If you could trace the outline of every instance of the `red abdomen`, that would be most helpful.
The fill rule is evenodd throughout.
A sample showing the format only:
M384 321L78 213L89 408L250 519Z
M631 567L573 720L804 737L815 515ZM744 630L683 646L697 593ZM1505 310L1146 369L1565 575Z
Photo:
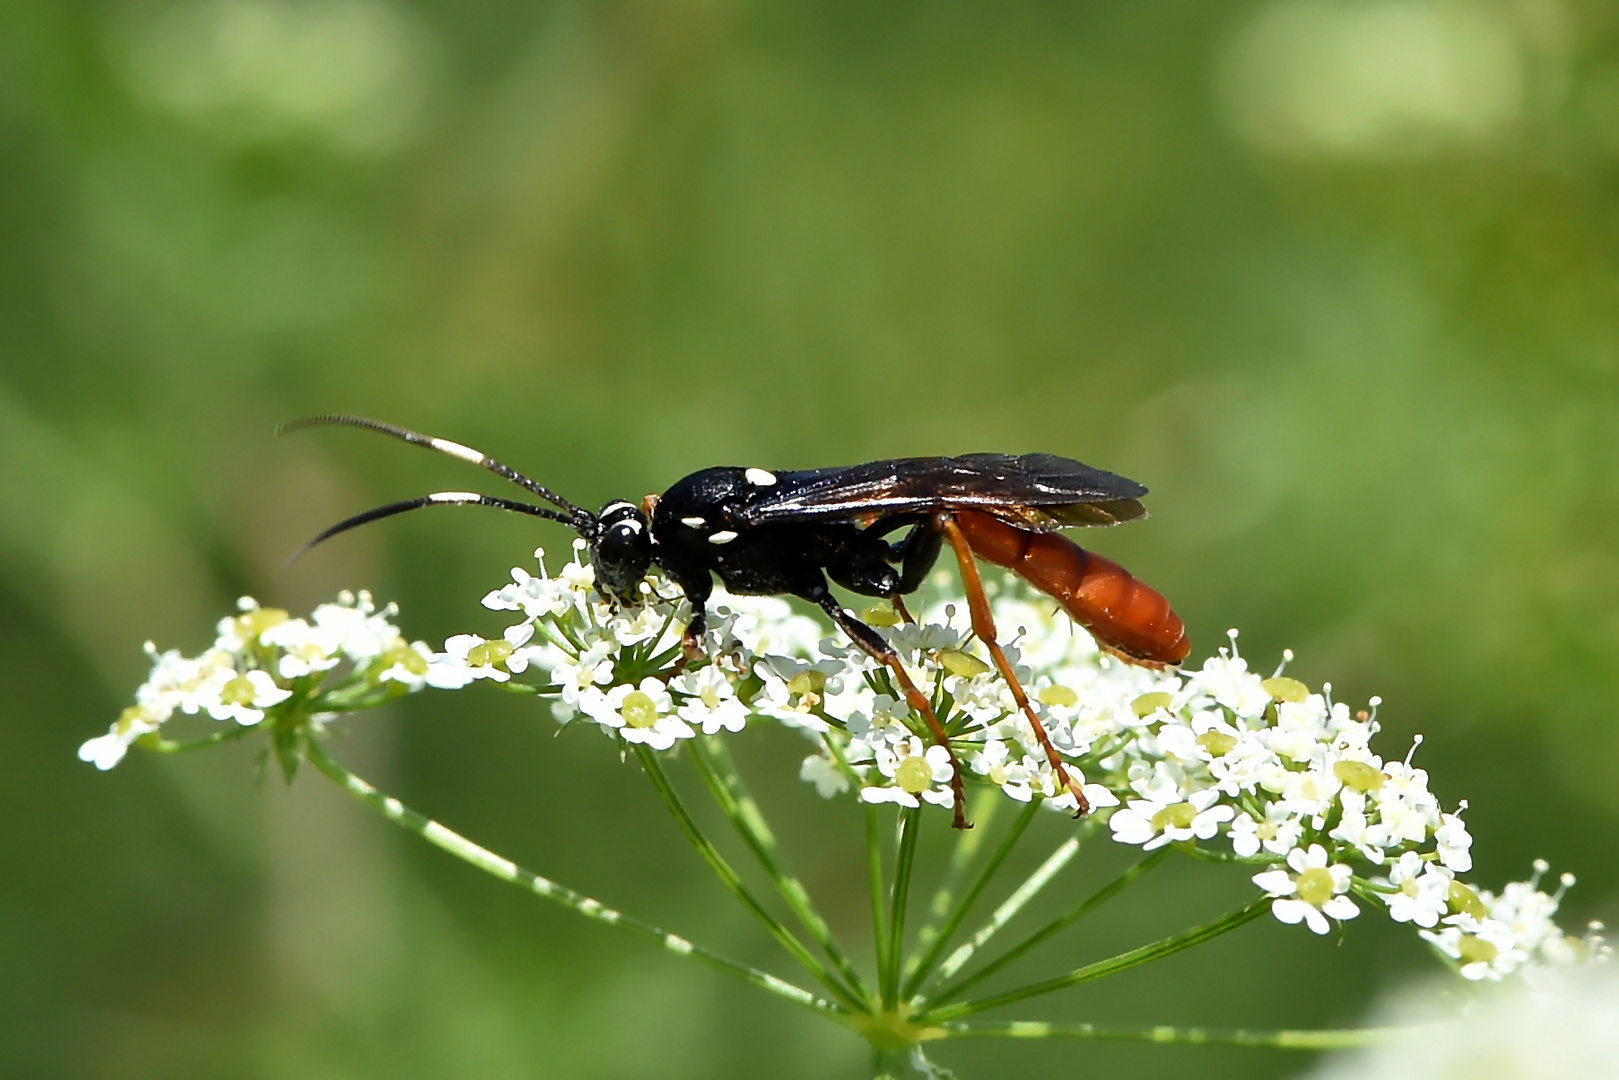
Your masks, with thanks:
M1182 621L1171 609L1167 599L1114 562L1083 549L1055 533L1032 533L978 511L957 511L953 514L973 551L987 561L1012 570L1057 601L1102 644L1135 659L1156 664L1177 664L1187 656L1191 648Z

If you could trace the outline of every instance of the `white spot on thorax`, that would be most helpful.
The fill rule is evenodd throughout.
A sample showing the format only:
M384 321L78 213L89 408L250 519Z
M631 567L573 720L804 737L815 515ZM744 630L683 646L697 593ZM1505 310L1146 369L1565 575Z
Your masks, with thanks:
M736 539L739 534L734 531L720 531L712 534L708 537L708 541L713 544L726 544Z
M766 487L775 485L778 481L777 476L769 471L758 468L748 468L744 474L746 480L755 486Z
M633 519L629 519L618 523L613 528L627 528L638 535L642 530L642 526L640 521Z
M692 516L690 517L685 517L681 519L682 524L692 528L703 528L706 524L706 520L700 516Z
M475 503L485 498L481 494L461 491L436 492L427 496L429 501L437 503Z
M485 455L478 451L464 445L449 440L437 438L430 438L430 445L435 449L445 453L475 464L482 464L485 460Z

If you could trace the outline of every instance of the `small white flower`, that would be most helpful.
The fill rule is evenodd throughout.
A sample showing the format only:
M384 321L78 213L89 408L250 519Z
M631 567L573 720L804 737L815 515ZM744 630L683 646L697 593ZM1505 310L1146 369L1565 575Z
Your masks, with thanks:
M819 795L824 799L829 799L848 790L849 786L848 778L835 762L829 757L818 754L806 757L802 763L799 774L801 780L814 784Z
M1273 854L1284 856L1296 846L1303 833L1303 821L1280 803L1271 803L1266 806L1263 820L1256 820L1246 811L1239 812L1232 821L1230 836L1234 852L1239 856L1250 857L1258 853L1261 848Z
M1519 947L1517 936L1507 924L1492 918L1479 918L1466 913L1459 913L1445 918L1440 930L1420 930L1419 934L1456 963L1458 972L1470 981L1497 980L1514 971L1528 959L1528 953Z
M1116 842L1140 846L1149 851L1170 843L1196 839L1210 839L1217 833L1220 823L1233 819L1234 811L1229 804L1217 804L1220 791L1211 788L1190 793L1186 798L1132 799L1108 820Z
M231 720L243 726L255 725L264 718L264 711L292 697L291 691L278 687L268 672L253 670L236 676L220 686L217 702L207 705L207 713L216 720Z
M1248 671L1246 661L1239 656L1222 654L1208 658L1200 671L1190 674L1188 684L1195 692L1207 695L1240 717L1256 718L1262 715L1272 699L1262 686L1260 677Z
M101 771L109 770L119 763L125 755L129 746L145 735L159 730L162 720L145 707L137 705L125 709L106 734L89 740L82 744L78 751L79 760L92 764Z
M511 654L510 646L503 641L489 642L477 635L463 634L453 636L446 640L444 652L431 656L425 678L426 684L439 689L459 689L479 679L489 679L496 682L504 682L510 680L510 674L495 664ZM505 646L500 652L493 651L490 646Z
M1346 864L1329 864L1328 854L1320 844L1313 844L1307 851L1295 848L1287 857L1287 863L1295 873L1275 869L1254 875L1252 879L1257 886L1273 897L1272 912L1278 920L1288 924L1304 921L1315 934L1325 935L1330 928L1327 917L1345 921L1359 915L1358 907L1347 894L1353 872Z
M1390 866L1388 880L1399 892L1380 894L1388 906L1390 917L1397 922L1414 922L1418 927L1432 928L1446 915L1453 874L1445 868L1424 862L1417 852L1407 851Z
M648 676L637 685L623 684L615 686L606 693L602 710L592 715L605 727L615 729L627 742L644 744L654 750L668 750L679 740L695 737L696 731L674 712L672 699L666 687L658 679Z
M893 789L863 788L862 797L869 801L893 801L914 807L916 796L939 806L953 803L953 795L948 785L954 774L949 751L939 744L926 745L920 738L912 736L892 750L884 746L875 749L875 761L879 772L893 782ZM867 794L876 790L897 790L911 797L909 802L891 796L877 798Z
M1435 830L1434 837L1437 852L1441 862L1445 867L1457 873L1465 873L1471 870L1473 864L1470 852L1472 838L1461 819L1459 809L1456 814L1441 814L1441 826Z
M707 735L713 735L722 730L740 732L745 728L750 709L735 696L735 690L726 671L717 664L712 664L695 672L689 672L674 679L669 684L671 689L689 697L678 709L678 715L688 723L700 728Z

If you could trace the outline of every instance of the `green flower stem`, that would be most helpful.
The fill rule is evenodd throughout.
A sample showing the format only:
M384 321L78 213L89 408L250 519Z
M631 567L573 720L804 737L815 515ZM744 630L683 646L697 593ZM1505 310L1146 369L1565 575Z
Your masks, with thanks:
M634 744L634 750L645 772L690 841L733 895L760 920L771 934L801 965L846 1006L855 1011L864 1011L864 1002L847 987L785 926L765 909L744 885L738 875L698 827L684 806L657 760L656 753L643 744Z
M888 926L884 902L884 879L880 827L875 806L868 803L864 805L869 887L873 924L873 948L877 959L879 988L889 984L888 965L889 961L888 940Z
M1170 845L1180 852L1200 861L1215 863L1266 866L1278 865L1284 862L1283 858L1273 855L1240 856L1233 852L1211 851L1200 846L1194 841L1185 841Z
M940 981L947 981L963 968L981 947L1022 910L1076 854L1083 842L1097 826L1094 818L1088 818L1079 828L1074 836L1065 841L995 911L970 939L951 954L940 967L938 977Z
M900 816L900 836L897 845L893 886L890 896L887 944L888 957L884 972L886 977L881 984L883 1007L892 1010L898 1001L899 977L904 936L904 930L915 851L921 822L921 807L904 809Z
M1102 1039L1172 1044L1201 1044L1313 1050L1338 1049L1392 1043L1411 1038L1423 1030L1421 1026L1356 1029L1292 1030L1215 1029L1195 1027L1158 1026L1139 1028L1111 1028L1088 1024L1053 1024L1041 1022L1014 1022L988 1025L952 1024L942 1025L947 1037L1058 1038Z
M1185 932L1085 966L1063 975L990 997L964 1002L925 1012L916 1022L936 1025L944 1022L1091 981L1157 960L1206 942L1255 919L1270 909L1273 897L1261 896L1221 918Z
M946 918L952 915L956 893L967 870L979 851L998 810L1006 801L998 789L986 785L977 791L967 813L977 827L957 834L949 861L927 909L927 916L918 933L915 951L907 960L903 974L906 983L901 996L909 998L914 992L909 983L921 967L922 952L941 938L941 928Z
M237 740L250 733L260 730L261 725L245 726L233 725L230 729L219 731L198 739L188 740L170 740L162 738L158 733L154 732L140 738L135 745L150 752L169 754L189 752Z
M869 998L869 993L856 969L836 942L800 880L787 871L781 862L776 840L757 804L746 789L723 741L711 736L692 741L693 760L699 774L724 813L770 877L784 900L811 936L821 947L848 985L863 999Z
M908 1000L913 997L933 970L948 943L1034 818L1042 801L1036 797L1028 803L956 906L926 951L916 963L901 993L901 998ZM919 940L918 948L925 944ZM991 789L994 795L1001 794Z
M319 741L311 738L304 743L307 759L337 785L383 815L387 819L476 868L554 902L589 919L626 930L663 947L674 954L690 958L827 1017L840 1020L849 1014L843 1007L773 975L730 960L653 925L615 911L596 900L551 881L485 849L447 827L424 816L384 794L331 758Z
M886 920L884 911L883 864L881 841L876 806L862 802L865 820L868 877L873 929L873 949L877 962L879 987L887 984L886 966L888 957ZM859 791L862 779L855 771L835 739L823 733L822 743L854 790Z
M1049 923L976 972L937 994L933 999L936 1004L958 997L968 988L983 980L1090 912L1167 858L1170 849L1162 848L1137 863L1068 912Z

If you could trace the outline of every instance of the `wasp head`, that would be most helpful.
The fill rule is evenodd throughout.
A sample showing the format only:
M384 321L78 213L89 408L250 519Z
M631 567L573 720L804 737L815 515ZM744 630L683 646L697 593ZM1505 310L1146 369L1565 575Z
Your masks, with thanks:
M652 563L652 542L648 519L641 509L626 501L616 501L606 505L597 517L593 534L590 538L597 590L606 598L628 605L639 602L638 587L645 577Z

